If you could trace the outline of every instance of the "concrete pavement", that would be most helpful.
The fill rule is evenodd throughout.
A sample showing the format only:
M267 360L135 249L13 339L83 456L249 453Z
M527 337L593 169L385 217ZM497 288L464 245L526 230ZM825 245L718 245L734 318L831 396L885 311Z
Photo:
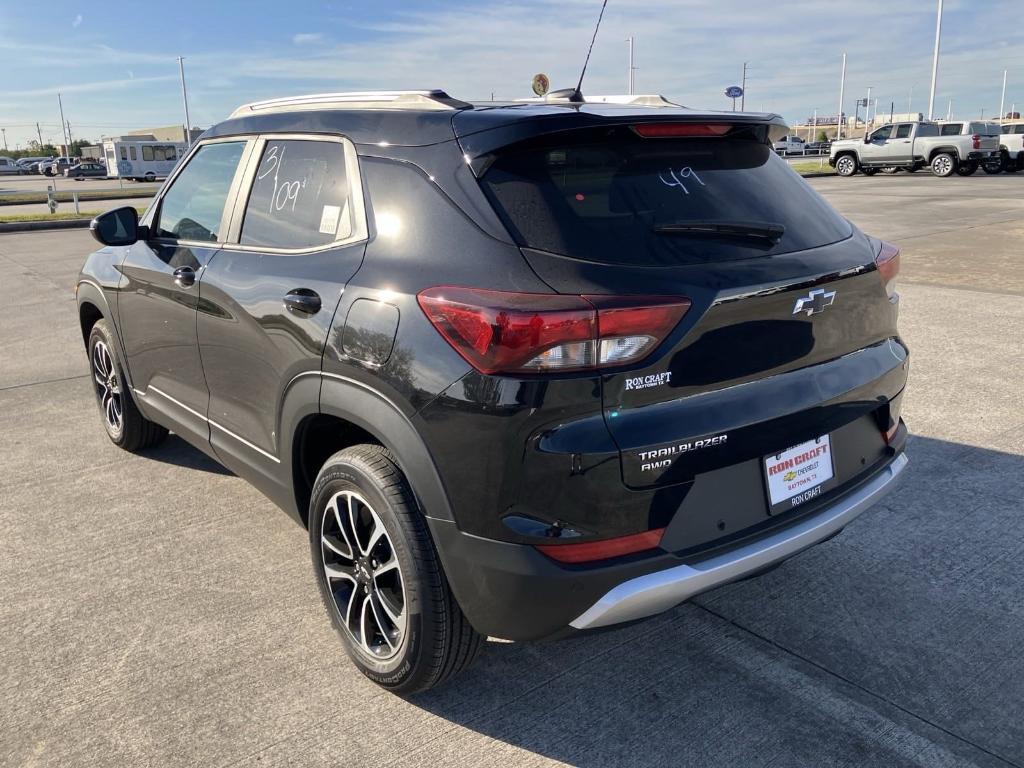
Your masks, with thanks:
M8 311L0 328L0 531L0 766L571 765L760 766L1024 766L1024 570L1024 402L1019 383L1024 367L1024 266L1018 258L1024 177L950 179L904 175L814 180L814 186L857 224L903 247L902 327L913 357L904 414L912 433L910 475L902 488L830 541L758 578L719 589L643 624L548 645L491 643L470 672L441 690L406 701L382 692L353 671L323 614L310 571L305 534L252 488L176 439L142 457L125 454L107 442L93 401L72 292L75 274L92 242L84 231L0 235L0 262Z

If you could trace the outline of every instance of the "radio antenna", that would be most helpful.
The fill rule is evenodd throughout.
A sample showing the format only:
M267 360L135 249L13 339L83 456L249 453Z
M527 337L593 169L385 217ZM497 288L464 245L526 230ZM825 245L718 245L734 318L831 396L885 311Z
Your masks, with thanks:
M569 101L573 102L582 103L584 99L582 95L581 88L589 60L603 16L604 11L608 0L603 0L600 13L595 27L590 45L586 56L578 83L575 90L569 97Z

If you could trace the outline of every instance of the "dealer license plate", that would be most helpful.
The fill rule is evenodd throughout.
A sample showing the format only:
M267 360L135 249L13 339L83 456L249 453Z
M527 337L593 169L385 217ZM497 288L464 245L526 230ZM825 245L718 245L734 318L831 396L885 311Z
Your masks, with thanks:
M764 459L769 496L772 508L789 500L792 506L796 506L815 497L821 493L823 484L834 477L832 455L829 435L825 435L769 456Z

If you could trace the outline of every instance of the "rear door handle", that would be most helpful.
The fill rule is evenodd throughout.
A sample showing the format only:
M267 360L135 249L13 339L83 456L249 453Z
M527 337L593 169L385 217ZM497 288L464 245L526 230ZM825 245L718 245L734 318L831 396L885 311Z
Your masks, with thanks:
M173 275L176 284L181 287L190 287L195 283L196 277L196 273L192 267L184 266L174 270Z
M293 290L286 294L283 300L285 307L290 311L308 315L316 314L320 310L322 305L320 297L314 290L303 288Z

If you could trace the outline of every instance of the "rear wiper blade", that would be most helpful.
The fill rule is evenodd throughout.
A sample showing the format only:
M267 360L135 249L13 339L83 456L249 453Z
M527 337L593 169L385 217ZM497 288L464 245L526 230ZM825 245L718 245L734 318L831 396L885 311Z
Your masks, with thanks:
M690 221L686 222L656 225L652 230L657 234L692 234L731 237L742 237L769 241L774 245L784 236L785 228L781 223L701 221Z

